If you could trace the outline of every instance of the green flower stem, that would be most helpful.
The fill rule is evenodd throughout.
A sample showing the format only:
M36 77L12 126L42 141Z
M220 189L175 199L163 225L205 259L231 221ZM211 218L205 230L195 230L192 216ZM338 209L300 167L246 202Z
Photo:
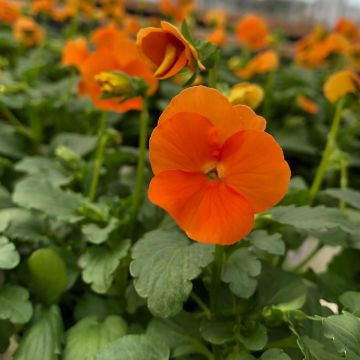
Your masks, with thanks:
M132 203L131 210L131 219L130 226L132 230L136 220L138 210L142 201L143 194L144 174L146 151L147 147L148 127L149 116L148 111L148 96L144 94L142 108L140 116L140 123L139 146L139 155L138 159L135 186Z
M313 250L292 270L297 273L301 271L308 262L313 259L324 246L324 244L322 244L319 242Z
M265 119L268 121L271 119L271 106L272 92L275 74L272 70L267 76L267 78L265 86L265 96L263 106L263 111Z
M216 66L215 66L210 69L208 74L209 76L209 86L216 89L217 83L217 71Z
M348 185L348 163L346 159L341 159L340 164L340 188L343 189L347 189ZM346 204L344 200L340 200L339 203L339 208L343 210L346 209Z
M104 152L105 150L108 137L106 133L106 122L107 114L104 110L101 114L99 122L97 147L95 155L93 172L88 196L91 201L94 201L96 195L100 174L101 168L103 161Z
M190 295L190 296L197 304L202 310L206 317L209 319L211 318L211 314L210 310L206 304L204 302L198 295L193 292Z
M330 130L328 134L327 141L322 157L321 161L316 173L314 180L310 189L309 196L309 204L312 205L318 193L323 180L325 174L328 167L331 154L334 148L336 143L336 139L341 119L342 110L344 105L345 97L342 97L338 102L336 106L335 114L333 120Z
M220 245L215 245L214 258L212 273L210 293L210 306L212 317L216 317L218 312L219 300L219 294L221 279L221 274L224 255L224 246Z

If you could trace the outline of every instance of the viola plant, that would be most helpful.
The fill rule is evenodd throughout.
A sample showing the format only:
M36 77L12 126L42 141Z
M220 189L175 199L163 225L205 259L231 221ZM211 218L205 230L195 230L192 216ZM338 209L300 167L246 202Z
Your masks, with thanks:
M121 0L44 0L24 1L0 0L0 358L19 360L319 360L360 359L359 266L360 247L359 106L360 87L359 70L360 29L356 23L341 18L331 30L317 25L294 42L295 34L274 28L272 21L253 14L229 14L225 9L202 9L192 0L164 0L150 8Z

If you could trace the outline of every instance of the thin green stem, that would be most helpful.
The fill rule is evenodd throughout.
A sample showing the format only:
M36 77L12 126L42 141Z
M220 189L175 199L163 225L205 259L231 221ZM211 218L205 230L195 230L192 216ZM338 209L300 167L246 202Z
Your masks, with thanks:
M341 159L340 164L340 188L343 189L347 189L348 185L348 164L346 159ZM340 200L339 203L339 208L343 210L346 209L346 203L344 200Z
M345 96L338 101L336 107L335 114L333 120L330 130L328 134L327 141L322 157L320 164L318 168L313 182L309 192L309 205L312 205L318 193L322 183L325 174L328 167L332 151L333 151L336 143L336 139L341 119L341 116L345 100Z
M272 70L267 76L267 78L265 86L265 90L264 107L264 116L267 121L269 121L271 117L271 107L272 91L274 80L274 73Z
M143 195L144 174L146 151L147 147L148 127L149 114L148 113L148 98L146 94L143 98L142 111L141 109L140 120L139 147L139 155L138 159L135 186L132 203L131 210L131 219L130 226L132 230L136 220L138 210L141 204Z
M221 245L215 245L214 258L212 273L210 293L210 305L212 317L216 317L218 312L219 300L219 293L221 281L221 274L224 255L224 247Z
M95 198L100 175L101 168L103 161L104 152L105 150L108 137L106 133L106 122L107 114L104 110L100 116L98 132L98 139L96 151L95 155L94 164L91 182L88 197L92 202Z
M190 296L197 304L202 310L208 319L212 318L211 317L211 313L210 310L203 300L196 294L193 292L191 292Z
M18 132L19 133L34 141L35 137L31 129L22 124L12 112L6 107L0 104L0 110L3 115L15 128Z
M209 78L209 86L213 88L216 88L217 84L217 70L216 66L215 66L210 69L209 70L209 74L208 72Z

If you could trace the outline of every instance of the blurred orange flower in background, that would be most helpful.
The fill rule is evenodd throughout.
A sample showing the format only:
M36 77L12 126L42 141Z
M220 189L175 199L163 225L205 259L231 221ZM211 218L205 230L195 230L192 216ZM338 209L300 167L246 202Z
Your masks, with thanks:
M207 40L212 43L221 47L225 45L227 38L227 33L225 28L223 27L218 27L214 29L213 29L208 36Z
M217 90L201 86L196 86L184 90L172 100L162 114L150 140L149 154L154 177L151 181L149 189L149 197L151 201L167 211L191 239L201 242L215 244L232 244L240 240L250 232L253 226L255 213L262 212L279 202L287 191L290 178L290 170L280 147L270 135L264 132L265 120L245 105L232 106L228 100Z
M31 9L32 14L36 15L40 13L44 13L50 15L52 12L55 5L53 0L35 0L31 2L30 11Z
M37 23L30 17L20 17L13 26L13 35L15 39L21 42L28 47L34 46L38 44L43 40L44 36L44 31L41 26Z
M187 65L193 72L196 62L199 62L199 58L196 50L184 37L179 31L179 30L168 22L162 21L161 24L161 28L150 27L141 29L137 36L137 42L140 52L149 66L153 69L155 78L162 79L168 78L174 75L184 68Z
M279 64L279 57L277 53L273 50L267 50L257 55L252 59L242 68L234 70L237 76L248 79L258 74L262 74L270 72L278 68Z
M97 49L102 48L107 48L112 50L118 47L118 44L128 37L126 33L121 30L112 22L104 26L98 28L91 33L91 40Z
M340 18L336 24L334 28L334 31L341 34L351 41L360 41L360 29L356 22L349 19L344 18Z
M9 24L13 24L14 23L18 20L21 15L21 6L23 6L19 3L7 0L0 0L0 20L5 23Z
M210 26L221 27L225 27L228 18L228 14L227 13L224 9L220 8L212 8L207 11L204 18L204 22L208 25Z
M347 70L342 70L331 75L326 81L323 88L326 99L334 104L337 101L345 95L349 93L359 93L360 89L360 77L355 73L351 71Z
M236 37L243 45L253 50L258 50L268 45L271 39L266 21L262 18L253 14L249 14L242 19L237 22L235 31Z
M301 94L299 95L298 95L296 100L299 107L300 108L304 111L310 114L314 114L318 113L319 108L317 104L313 101L307 97Z
M82 77L79 87L80 94L90 96L94 104L100 109L112 111L124 112L130 110L140 110L142 107L142 101L141 97L132 98L119 104L119 99L115 98L107 99L101 99L101 87L95 79L96 76L103 72L116 71L121 71L131 76L143 78L149 86L149 94L151 94L157 89L157 82L154 78L151 72L140 56L136 44L132 41L128 39L123 39L117 43L118 49L110 49L106 47L101 47L91 54L83 61L79 67L80 73Z
M180 22L186 17L192 13L196 8L196 4L194 0L160 0L160 10L163 14L173 18Z
M62 64L65 66L74 66L79 68L85 60L90 54L88 49L88 45L86 39L82 37L76 39L67 41L63 50L62 59Z

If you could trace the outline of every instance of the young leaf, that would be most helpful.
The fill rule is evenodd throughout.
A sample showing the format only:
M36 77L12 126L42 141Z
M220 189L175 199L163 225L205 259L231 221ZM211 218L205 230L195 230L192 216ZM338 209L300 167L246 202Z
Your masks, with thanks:
M201 334L204 339L211 344L220 345L224 344L229 341L233 340L234 336L234 326L233 319L229 320L223 319L216 320L212 320L204 319L201 324L200 329Z
M277 233L270 235L266 231L262 230L256 230L250 234L250 235L247 239L257 248L261 250L265 251L273 255L283 255L285 251L285 245L282 239L282 235Z
M46 249L39 249L32 253L28 260L28 266L29 268L31 285L41 302L48 305L56 302L59 297L65 289L67 282L67 269L63 259L53 250L48 248Z
M91 284L91 288L96 292L102 294L107 292L113 281L113 276L115 271L119 265L121 260L127 255L130 245L130 240L121 240L114 248L110 248L104 245L102 246L92 246L80 257L79 264L82 269L82 277L85 283Z
M127 330L127 323L119 316L112 315L107 317L104 321L99 321L96 316L90 316L83 319L78 322L72 327L68 331L66 335L66 345L64 353L64 360L77 360L81 359L86 360L93 360L96 354L105 348L108 344L125 335Z
M61 350L61 345L63 341L63 325L60 310L55 304L51 308L38 308L36 313L36 319L32 326L27 330L16 351L14 356L14 360L32 360L36 359L47 360L57 360L60 358Z
M168 360L170 355L170 349L160 339L152 337L148 335L127 335L111 343L103 350L96 355L95 360Z
M115 218L111 218L107 226L103 228L102 228L97 225L92 223L84 225L82 228L82 232L88 242L95 244L100 244L106 241L111 233L113 231L117 228L118 224L118 220Z
M20 257L14 245L10 242L8 238L1 236L0 237L0 270L8 269L12 269L16 267L19 263L20 259Z
M261 273L261 264L257 257L246 248L241 248L234 251L229 257L226 263L224 264L221 277L223 281L230 284L231 291L236 295L242 298L249 298L255 292L257 285L256 277Z
M40 180L41 177L46 178L49 182L55 186L59 186L67 184L71 180L66 174L65 169L57 162L53 159L37 156L35 157L26 157L16 164L14 168L15 170L24 172L28 174L34 176L38 176Z
M28 299L29 298L29 294L27 290L19 286L7 285L0 289L0 320L9 320L15 324L23 324L29 321L32 315L32 306Z
M263 349L266 344L268 340L266 327L260 323L258 323L251 329L241 329L241 330L237 335L237 337L244 346L249 350L254 351L258 351Z
M49 182L45 180L40 182L38 178L27 177L16 184L13 196L14 202L23 207L38 210L43 212L49 216L63 221L76 222L82 218L76 213L82 204L82 197L77 193L62 190L59 188L55 187Z
M341 295L339 299L340 301L344 306L347 310L356 316L360 316L360 292L348 291Z
M132 253L133 260L130 265L130 272L135 279L134 284L136 290L141 297L147 298L148 307L153 314L157 316L166 318L175 315L181 311L183 302L187 299L192 289L192 285L191 281L200 275L202 269L210 263L212 259L213 246L210 246L189 241L185 236L177 232L173 232L164 230L157 230L147 233L134 247Z
M282 349L278 349L274 348L266 351L261 355L260 360L291 360L291 359Z

